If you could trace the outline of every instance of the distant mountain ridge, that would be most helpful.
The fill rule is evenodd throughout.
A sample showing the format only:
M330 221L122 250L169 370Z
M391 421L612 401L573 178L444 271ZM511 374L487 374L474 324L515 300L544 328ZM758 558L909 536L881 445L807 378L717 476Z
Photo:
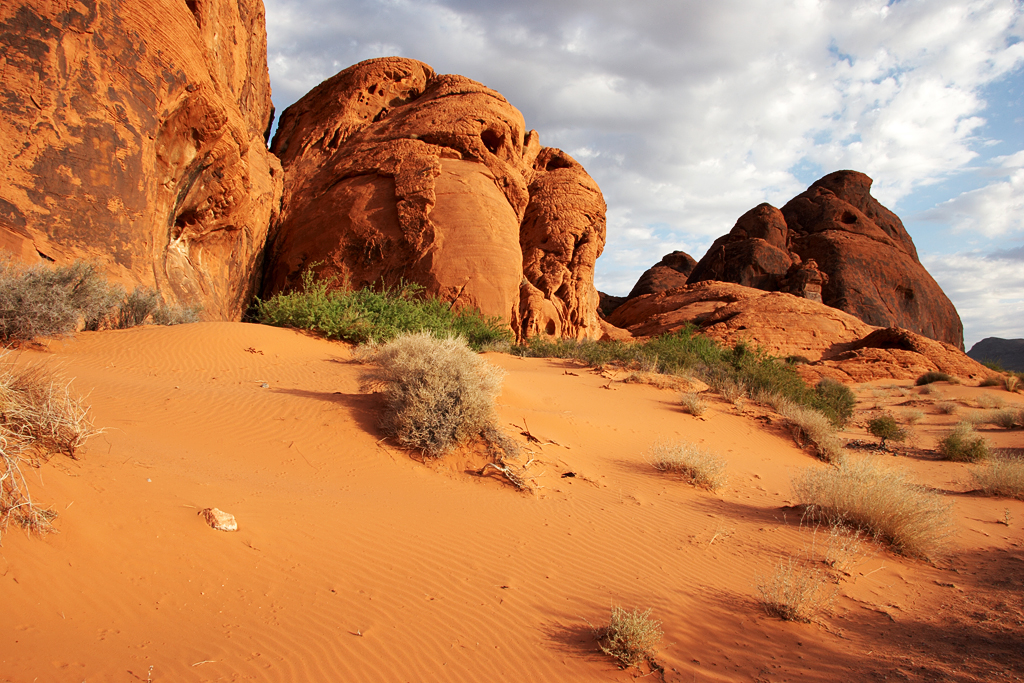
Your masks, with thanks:
M980 362L998 362L1005 370L1024 371L1024 339L1008 339L989 337L978 342L967 352L968 356Z

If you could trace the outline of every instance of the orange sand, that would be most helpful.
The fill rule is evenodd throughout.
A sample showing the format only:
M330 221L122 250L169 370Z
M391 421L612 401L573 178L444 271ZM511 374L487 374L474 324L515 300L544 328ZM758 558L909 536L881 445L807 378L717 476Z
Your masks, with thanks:
M650 608L666 632L659 654L666 681L1017 680L1024 675L1020 586L1024 573L1024 502L971 495L968 465L940 462L920 447L889 459L950 496L960 528L953 555L934 564L900 557L877 545L841 584L832 610L809 625L769 618L757 604L756 584L782 556L822 552L823 536L801 526L789 480L802 467L826 467L795 446L777 418L750 404L739 409L715 397L702 419L681 413L674 392L616 381L568 362L486 356L509 371L498 406L502 425L524 445L541 488L534 494L519 493L495 476L480 477L466 470L481 464L465 453L428 464L395 447L374 427L379 398L361 392L350 347L293 331L246 324L204 323L84 334L18 355L19 363L52 362L85 395L102 434L93 438L77 462L59 455L29 477L35 498L59 510L55 534L31 538L11 526L0 548L0 681L630 681L636 675L597 652L591 628L607 622L610 606ZM642 454L659 437L703 443L729 461L729 484L721 494L708 493L651 470ZM915 445L932 449L938 428L953 421L924 402ZM874 384L859 390L867 411L919 399ZM214 506L237 516L239 532L213 531L196 513ZM997 445L1024 447L1024 431L983 430ZM992 389L944 387L946 398L990 392L1021 404L1024 397ZM526 445L525 428L544 443Z

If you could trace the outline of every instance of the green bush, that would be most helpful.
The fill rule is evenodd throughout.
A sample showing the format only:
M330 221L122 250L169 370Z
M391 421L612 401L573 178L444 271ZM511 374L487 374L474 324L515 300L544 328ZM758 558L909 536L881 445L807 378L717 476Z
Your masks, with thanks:
M823 378L817 384L814 391L813 406L828 417L831 422L838 427L844 426L853 415L856 402L856 396L850 388L841 382L828 378Z
M357 343L390 341L402 334L427 330L436 337L461 336L475 349L479 350L487 345L511 341L511 332L499 319L486 317L474 309L451 310L449 304L422 296L422 286L405 285L396 290L374 291L367 289L352 291L333 289L335 279L317 279L311 269L304 272L302 278L302 291L278 294L266 301L256 300L254 318L258 323L317 331L326 337Z
M131 293L127 295L120 305L114 325L119 330L142 325L158 306L159 302L159 295L156 290L140 286L137 286Z
M960 462L977 462L989 458L989 448L987 442L981 437L976 434L972 424L965 422L960 422L944 437L939 441L939 451L945 460Z
M167 326L181 324L198 322L200 318L200 314L203 308L201 304L182 305L184 306L160 304L152 313L152 320L154 324Z
M455 337L439 339L424 331L400 336L382 345L374 345L365 350L363 360L375 366L364 373L363 380L367 386L383 388L385 408L380 421L383 430L404 446L421 449L426 456L437 457L471 438L494 430L493 412L495 400L500 391L504 372L472 351L463 339Z
M941 381L951 382L955 381L953 377L946 373L934 371L929 371L918 377L916 381L916 385L921 386Z
M16 263L10 256L0 259L0 341L23 341L42 336L55 336L73 333L81 323L85 329L98 329L114 314L124 296L124 290L117 286L110 285L95 265L80 261L71 264L52 267L42 264L29 267Z
M902 442L907 438L908 434L907 430L899 425L893 415L887 413L872 419L868 421L868 431L873 435L881 439L881 446L884 450L887 441L891 441Z

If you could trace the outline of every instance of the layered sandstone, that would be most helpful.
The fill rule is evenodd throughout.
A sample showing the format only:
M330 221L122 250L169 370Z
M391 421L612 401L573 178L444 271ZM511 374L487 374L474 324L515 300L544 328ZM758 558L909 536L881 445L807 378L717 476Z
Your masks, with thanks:
M689 283L713 280L726 281L769 291L789 292L843 310L874 326L897 326L963 349L963 327L955 308L920 262L914 244L898 217L870 196L871 178L859 172L840 171L825 176L779 210L765 203L744 214L729 233L716 241L689 276Z
M264 297L297 287L305 270L312 267L320 277L335 278L336 286L390 288L409 282L424 286L426 293L459 306L472 306L509 324L520 339L538 334L577 338L602 337L592 271L605 243L605 203L597 185L577 162L560 150L541 147L535 131L527 131L522 114L497 92L462 76L436 74L427 64L406 58L382 58L359 63L328 79L283 113L271 149L280 157L286 170L283 209L268 251Z
M0 247L26 261L90 259L101 264L115 281L157 288L167 303L202 303L205 318L239 319L254 291L267 230L279 204L282 181L279 163L265 148L265 135L272 117L262 0L240 0L233 3L107 0L71 4L16 0L0 5L0 63L4 97L0 98L0 162L4 167L0 193Z

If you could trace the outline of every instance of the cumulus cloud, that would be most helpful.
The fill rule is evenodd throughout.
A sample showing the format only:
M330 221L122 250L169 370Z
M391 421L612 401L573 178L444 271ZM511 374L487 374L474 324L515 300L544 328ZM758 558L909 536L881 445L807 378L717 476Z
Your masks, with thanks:
M983 175L1006 178L993 181L980 188L962 193L954 198L941 203L921 215L923 219L933 221L952 226L955 232L995 237L1024 232L1024 150L1015 154L994 158L989 166L983 170Z
M984 337L1024 338L1024 268L1021 261L1024 256L1023 247L1006 253L984 254L980 252L969 252L946 255L930 255L922 258L922 262L939 283L956 307L964 324L966 349Z
M824 172L850 167L875 178L873 194L889 207L921 188L949 179L977 162L986 106L981 89L1019 69L1024 60L1024 21L1019 0L678 0L674 2L602 0L348 0L266 0L271 75L277 105L287 105L323 79L362 59L393 54L423 60L439 71L466 75L502 92L540 133L542 144L560 147L579 157L604 191L609 207L609 243L598 265L598 285L615 294L625 294L642 271L671 249L686 249L697 257L747 210L764 200L778 206L807 187L807 169ZM989 234L1008 234L1020 226L997 213L1020 199L1020 177L1009 171L978 195L956 197L944 210L947 221L988 225Z

